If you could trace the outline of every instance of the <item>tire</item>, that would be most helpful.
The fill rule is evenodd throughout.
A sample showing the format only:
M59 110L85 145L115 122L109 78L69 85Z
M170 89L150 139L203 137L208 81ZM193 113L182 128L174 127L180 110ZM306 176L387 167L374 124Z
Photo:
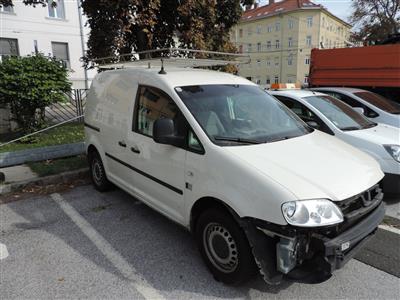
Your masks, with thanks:
M108 181L104 167L100 156L97 151L94 151L90 153L88 157L90 173L92 182L96 190L103 192L107 191L111 188L112 184Z
M196 224L195 237L202 256L207 266L216 280L228 284L239 284L248 281L256 274L257 268L245 233L229 213L216 209L210 209L201 214Z

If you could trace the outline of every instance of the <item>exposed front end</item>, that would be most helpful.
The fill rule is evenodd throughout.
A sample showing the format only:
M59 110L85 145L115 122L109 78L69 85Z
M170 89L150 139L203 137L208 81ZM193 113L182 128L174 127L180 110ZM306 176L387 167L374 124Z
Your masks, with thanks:
M335 225L311 227L302 227L291 225L282 226L251 218L244 218L242 223L250 243L257 264L266 282L270 284L279 284L284 276L303 281L316 282L329 278L332 272L343 267L374 234L385 215L382 190L378 184L365 191L345 200L335 203L340 210L343 217L343 221Z

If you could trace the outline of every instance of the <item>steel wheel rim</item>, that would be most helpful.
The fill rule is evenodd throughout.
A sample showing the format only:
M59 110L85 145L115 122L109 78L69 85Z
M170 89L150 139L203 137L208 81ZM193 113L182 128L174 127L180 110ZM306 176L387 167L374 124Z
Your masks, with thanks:
M100 184L102 179L103 173L102 168L98 159L94 159L92 165L92 175L95 182L98 186Z
M217 223L209 223L205 228L203 232L203 245L207 256L210 262L220 271L224 273L231 273L235 271L239 263L237 246L235 241L230 233L226 228L221 225ZM225 243L223 251L216 249L216 244L220 244ZM226 255L221 256L221 252L227 252Z

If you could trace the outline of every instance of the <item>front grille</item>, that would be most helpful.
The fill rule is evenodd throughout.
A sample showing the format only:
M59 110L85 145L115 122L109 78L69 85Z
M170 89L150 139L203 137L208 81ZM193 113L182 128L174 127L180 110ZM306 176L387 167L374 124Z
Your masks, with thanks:
M346 228L350 225L354 223L365 216L380 204L383 198L382 190L378 184L369 189L357 195L337 203L336 203L341 210L343 214L344 218L344 225Z

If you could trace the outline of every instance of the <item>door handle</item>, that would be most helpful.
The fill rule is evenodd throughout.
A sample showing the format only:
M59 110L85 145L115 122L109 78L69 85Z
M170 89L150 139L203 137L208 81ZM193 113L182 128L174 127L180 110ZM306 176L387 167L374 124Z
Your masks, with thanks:
M119 146L124 147L126 147L126 143L124 141L120 141L118 142Z
M131 147L131 151L137 154L140 154L140 150L134 147Z

